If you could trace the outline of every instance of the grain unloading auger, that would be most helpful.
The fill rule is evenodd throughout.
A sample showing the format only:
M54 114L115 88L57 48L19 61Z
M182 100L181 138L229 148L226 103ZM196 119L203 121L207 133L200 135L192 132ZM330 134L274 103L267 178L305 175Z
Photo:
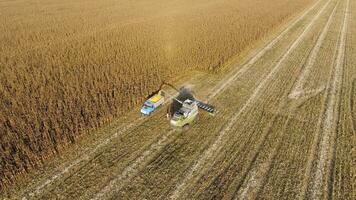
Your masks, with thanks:
M213 115L216 113L216 108L209 104L203 102L195 98L191 90L184 87L179 90L171 84L163 82L158 90L153 93L145 102L141 109L141 113L145 116L150 115L162 105L163 105L166 99L165 97L169 97L168 100L172 99L173 101L169 108L168 107L167 116L170 120L170 124L174 127L188 129L193 123L197 121L198 117L199 109L203 110ZM169 87L178 92L178 95L173 95L162 89L165 85Z

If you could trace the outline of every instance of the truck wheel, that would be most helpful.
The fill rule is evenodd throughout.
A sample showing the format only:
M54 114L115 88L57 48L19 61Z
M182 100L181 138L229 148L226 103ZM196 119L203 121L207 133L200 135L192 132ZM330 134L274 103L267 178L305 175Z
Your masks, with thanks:
M182 129L184 130L182 131L188 131L190 129L190 125L189 124L185 124Z

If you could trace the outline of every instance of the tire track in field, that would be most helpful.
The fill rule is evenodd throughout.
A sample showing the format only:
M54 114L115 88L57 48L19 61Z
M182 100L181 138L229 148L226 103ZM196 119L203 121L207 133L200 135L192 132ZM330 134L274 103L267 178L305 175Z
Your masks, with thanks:
M310 94L319 93L324 88L320 88L315 90L304 91L303 88L311 72L311 70L315 63L320 50L323 43L326 37L334 15L336 10L336 5L330 16L319 37L315 46L312 51L307 63L304 67L301 74L298 79L295 86L289 96L289 98L294 99L300 98L301 96Z
M105 198L109 192L113 193L118 190L125 184L121 184L125 178L130 179L138 173L139 169L144 167L147 162L147 159L149 159L149 156L153 157L162 149L164 145L168 145L168 144L175 139L169 140L169 136L173 135L174 131L171 131L166 134L168 135L163 135L159 142L151 145L149 149L148 149L131 164L124 169L123 173L114 179L110 181L108 185L104 187L101 191L99 191L93 199L94 200ZM279 35L254 56L236 72L226 81L224 80L220 82L217 87L208 97L208 101L212 99L219 94L234 81L234 80L242 75L258 60L279 41L282 37L288 33L290 29L303 19L321 0L320 0L311 7L304 12L302 16L299 17L291 24ZM118 184L121 182L120 186Z
M350 108L352 120L351 125L352 123L352 129L355 133L356 131L356 112L355 108L356 92L356 79L354 79L352 83L352 85L350 97L351 98L350 101Z
M300 194L300 199L305 199L308 185L308 183L312 169L314 157L315 153L316 154L318 142L320 141L320 137L323 120L323 116L325 112L327 104L328 96L328 92L330 89L330 85L332 77L333 71L331 67L330 74L328 80L326 84L325 92L323 96L323 99L321 108L321 112L316 126L317 128L313 137L314 138L311 145L311 151L309 154L307 161L306 168L302 182L302 186ZM333 63L330 65L333 66L336 59L337 54L337 50L336 47L333 53Z
M335 141L334 139L337 130L336 126L338 118L340 97L340 93L342 85L343 75L343 70L345 50L346 36L348 23L349 5L349 0L347 0L344 17L342 29L340 37L340 42L338 48L338 54L336 60L336 64L333 78L331 87L329 93L329 98L327 103L327 107L325 113L325 119L322 125L322 136L319 155L317 159L316 171L313 176L311 183L311 199L320 199L321 195L323 191L324 175L329 176L330 168L332 161L328 154L333 154Z
M281 147L283 139L278 142L277 146L272 150L272 151L264 163L260 164L260 166L256 166L254 170L251 169L253 164L256 160L255 158L249 165L249 169L253 170L252 171L247 170L244 177L250 177L249 179L245 179L243 182L244 187L237 189L237 195L235 199L246 199L252 192L252 195L256 195L262 186L268 172L278 152ZM300 95L303 91L301 90L305 83L306 78L309 74L311 69L315 62L321 46L325 40L327 34L329 30L329 28L338 6L338 2L334 8L329 17L327 22L318 38L316 43L311 52L305 65L304 69L298 77L296 86L292 88L288 96L290 99L292 94L293 95L292 99L297 91ZM290 122L293 118L293 113L296 111L297 107L293 107L291 111L288 112L287 120L281 130L285 130ZM256 151L253 157L257 157L260 151ZM285 137L283 133L285 131L282 131L282 136L280 137ZM262 136L262 140L266 137ZM262 148L258 145L258 149ZM277 118L275 114L274 119ZM263 142L262 141L261 146L262 146ZM246 174L250 173L250 175Z
M265 86L267 86L273 79L283 65L282 64L288 57L299 45L321 14L324 11L331 1L329 0L312 19L301 34L292 44L287 50L274 67L269 73L259 84L252 94L242 107L242 108L237 111L228 122L221 130L216 140L202 155L186 174L181 182L177 184L175 189L169 199L178 199L185 190L189 181L194 178L194 174L202 170L203 166L210 160L213 158L214 154L218 152L222 149L224 142L223 140L225 135L230 131L232 127L236 122L241 114L257 100L261 93L265 90Z

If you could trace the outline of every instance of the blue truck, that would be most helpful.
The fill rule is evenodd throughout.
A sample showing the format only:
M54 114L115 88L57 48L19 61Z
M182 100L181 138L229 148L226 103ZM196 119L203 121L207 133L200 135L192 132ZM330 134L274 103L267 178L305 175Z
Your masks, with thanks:
M162 105L163 105L164 101L164 97L161 93L163 92L159 91L158 93L151 97L147 100L144 103L141 109L141 114L144 116L148 116L152 114L156 109Z

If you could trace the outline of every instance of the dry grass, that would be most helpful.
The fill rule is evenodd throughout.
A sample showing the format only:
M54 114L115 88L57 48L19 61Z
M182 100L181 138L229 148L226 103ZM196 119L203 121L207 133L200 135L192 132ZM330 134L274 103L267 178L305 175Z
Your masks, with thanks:
M55 155L66 145L74 142L79 135L140 104L144 97L156 88L162 79L169 80L193 70L202 70L219 71L228 60L242 52L264 37L276 27L284 22L292 15L303 9L311 0L286 1L280 0L261 1L257 0L225 0L221 1L205 0L192 1L188 0L174 1L156 0L142 1L122 0L118 1L108 0L98 2L93 0L57 1L34 1L0 1L0 68L0 167L0 190L14 180L15 175L23 173L34 167L41 165L48 156Z

